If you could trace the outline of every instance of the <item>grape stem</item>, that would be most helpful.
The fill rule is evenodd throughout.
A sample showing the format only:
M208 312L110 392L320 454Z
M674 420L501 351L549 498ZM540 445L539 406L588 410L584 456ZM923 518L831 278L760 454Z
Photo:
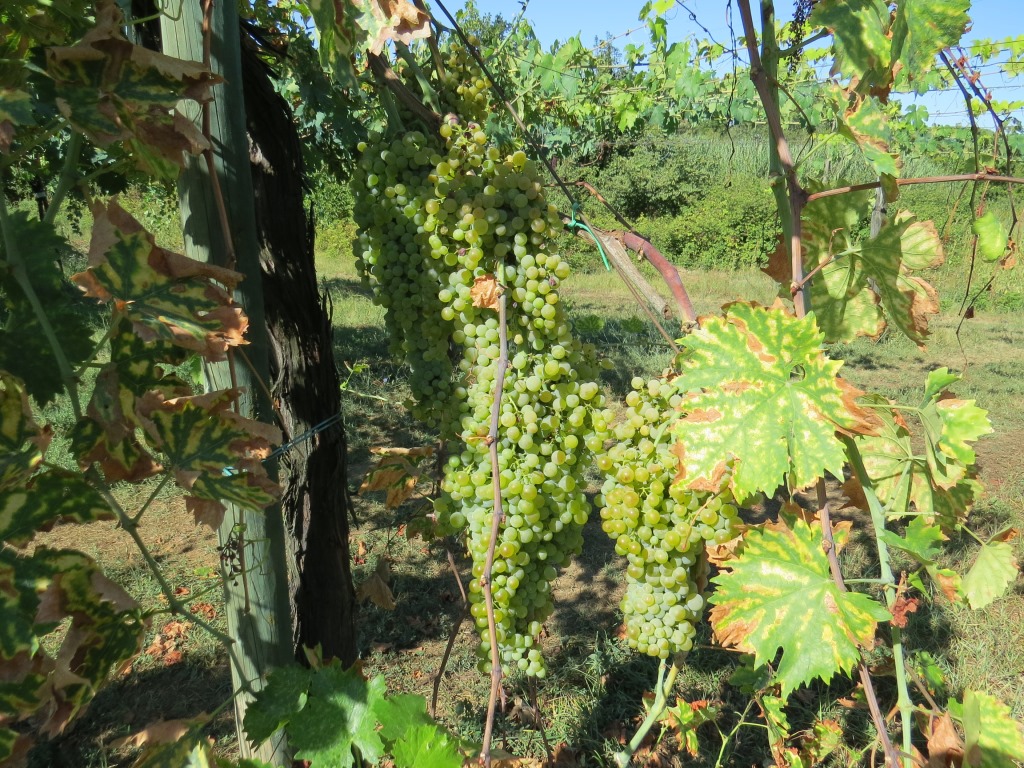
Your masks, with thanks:
M495 387L491 413L491 422L487 438L492 470L493 508L491 534L481 584L486 604L490 644L491 666L491 685L481 752L481 757L485 768L489 768L491 761L490 751L497 700L500 692L503 709L505 704L505 696L501 684L502 673L498 646L491 579L497 541L503 519L503 511L498 460L498 431L502 396L508 363L507 316L507 301L504 286L500 286L498 301L500 354L497 363L495 375Z
M640 747L654 725L659 722L667 707L685 653L678 653L673 659L671 665L666 672L666 665L663 659L659 668L658 680L655 690L655 699L646 717L624 750L617 752L614 757L615 763L618 768L628 768L633 755Z

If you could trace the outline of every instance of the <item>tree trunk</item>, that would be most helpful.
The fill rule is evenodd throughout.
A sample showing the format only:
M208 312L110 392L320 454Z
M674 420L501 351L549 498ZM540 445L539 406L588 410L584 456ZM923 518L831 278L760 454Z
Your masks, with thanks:
M300 439L280 460L280 478L284 488L283 504L290 551L290 597L293 608L293 640L298 658L304 659L303 647L320 647L325 658L339 658L346 667L356 660L355 599L350 570L345 430L340 418L340 381L334 361L330 312L316 282L312 217L307 218L303 203L304 173L300 143L289 105L274 91L267 68L257 55L254 41L243 39L243 81L266 317L270 338L271 390L283 423L286 441ZM331 425L308 439L299 438L333 418Z

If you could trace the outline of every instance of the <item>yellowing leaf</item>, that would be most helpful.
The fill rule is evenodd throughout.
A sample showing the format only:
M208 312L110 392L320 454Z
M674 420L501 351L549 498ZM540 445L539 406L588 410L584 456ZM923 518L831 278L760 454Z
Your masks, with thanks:
M165 340L214 360L223 360L228 347L245 344L244 333L248 323L241 308L234 304L230 292L241 278L239 273L172 253L156 245L153 236L113 200L105 206L98 202L93 205L94 225L89 256L89 269L72 277L87 294L103 301L112 301L130 318L137 333L144 341Z
M975 610L983 609L1002 596L1018 576L1019 571L1011 544L1006 541L988 541L980 548L975 562L962 581L962 589L971 608Z
M753 654L756 668L772 662L781 648L776 675L784 699L798 686L819 678L827 683L835 673L852 670L860 660L860 647L871 647L877 622L889 619L888 611L864 594L840 591L833 580L822 544L821 527L795 519L791 528L782 527L771 530L751 530L746 537L741 555L723 564L724 571L712 580L717 588L711 596L710 620L717 640L723 644Z
M829 360L821 351L822 337L812 317L797 320L782 309L768 309L746 304L732 304L723 318L707 318L701 327L681 340L680 374L672 382L683 396L679 409L682 417L674 424L680 477L689 489L716 491L727 485L740 500L760 491L770 493L785 482L791 490L809 485L828 471L841 476L846 453L835 431L862 433L874 431L874 416L856 404L860 392L837 376L842 363Z
M196 126L174 108L181 98L204 103L210 98L210 88L221 80L199 62L178 60L129 42L123 35L124 18L115 0L97 2L96 23L76 45L68 47L51 47L46 50L46 68L56 87L56 106L73 126L102 148L123 141L129 143L139 169L172 178L184 162L184 153L197 154L209 145Z
M395 509L411 497L422 474L418 467L423 460L433 455L434 448L427 446L415 448L374 448L370 450L382 457L377 464L367 475L360 487L359 492L386 490L385 506L388 509Z
M986 693L968 690L964 693L963 706L963 723L965 734L964 768L1005 768L1017 761L1024 761L1024 727L1012 717L1010 709L998 699Z
M380 53L389 40L395 40L409 45L415 40L430 37L429 15L408 0L351 0L352 4L361 11L357 22L366 31L368 39L366 46L372 53Z

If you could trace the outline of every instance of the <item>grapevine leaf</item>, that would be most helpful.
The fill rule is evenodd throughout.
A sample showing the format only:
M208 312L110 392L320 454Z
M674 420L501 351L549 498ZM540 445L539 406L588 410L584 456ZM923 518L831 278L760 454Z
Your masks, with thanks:
M49 530L58 520L80 522L91 522L96 520L111 519L113 515L109 506L95 489L80 475L54 470L37 475L27 488L0 492L0 537L4 542L13 546L21 547L32 539L36 533Z
M856 437L856 443L877 496L888 508L890 516L908 515L911 503L929 522L936 520L945 528L952 528L970 507L981 487L976 478L975 452L970 444L991 430L986 412L974 406L974 401L951 398L944 388L958 379L943 368L929 374L923 401L916 411L924 427L924 454L915 450L907 423L895 410L883 407L889 402L877 395L864 400L873 406L883 425L877 435ZM846 486L851 496L856 496L856 481L850 481Z
M135 416L136 399L148 391L157 391L168 397L191 394L191 388L176 375L164 373L158 362L176 365L185 361L188 352L164 340L145 342L134 333L130 319L121 310L115 310L110 332L110 361L100 370L85 416L76 424L71 433L72 450L82 467L98 462L108 482L126 481L137 482L162 470L158 462L143 446L137 435L138 420Z
M309 760L314 763L348 768L356 763L352 748L358 749L362 760L374 763L383 755L383 743L377 729L378 721L374 714L383 696L385 684L382 676L366 682L356 669L342 670L337 664L318 669L312 679L306 705L292 717L287 729L290 745L296 749L295 758Z
M1008 234L1005 227L994 212L990 210L973 222L972 231L978 238L978 250L984 260L989 261L995 261L1004 255L1008 242Z
M474 307L498 310L501 288L493 274L475 277L474 284L470 290L470 294L472 301Z
M375 715L382 724L380 734L389 746L389 750L394 758L396 768L458 768L463 764L457 742L433 721L426 712L426 702L422 696L406 694L379 700L375 708Z
M699 754L699 744L696 731L702 724L715 721L720 713L719 708L704 700L689 702L679 698L674 706L667 708L664 716L668 721L670 728L675 731L681 748L692 757L696 758Z
M154 446L166 454L168 467L173 470L176 482L190 495L185 501L207 501L223 510L221 499L248 509L262 509L277 500L279 489L267 476L262 460L269 454L270 444L279 441L280 433L275 427L243 417L229 409L239 394L238 390L222 390L203 395L165 400L160 393L152 392L140 399L136 412Z
M97 4L96 23L77 45L66 47L53 46L46 50L46 68L56 87L57 107L76 129L104 148L121 141L129 143L140 170L173 178L184 162L184 153L197 154L209 145L196 125L175 108L181 98L205 103L210 97L210 88L221 80L199 62L179 60L130 43L122 34L124 19L115 1L105 0Z
M839 133L856 145L878 176L887 176L893 178L899 175L899 169L895 155L888 150L892 136L887 116L875 99L862 97L857 100L856 107L848 110L839 124Z
M243 337L247 324L244 312L233 302L230 292L242 277L237 272L197 261L158 247L153 238L137 221L114 201L105 206L99 202L93 204L94 225L89 256L90 268L72 277L89 296L112 302L130 318L137 333L143 341L165 340L214 360L223 360L227 348L246 343Z
M821 0L814 4L814 9L807 21L813 27L823 27L832 32L835 63L832 69L832 74L841 73L882 96L887 94L893 79L891 68L890 13L888 4L879 0Z
M210 742L207 738L197 734L175 741L157 745L145 751L133 764L132 768L211 768L217 764Z
M928 316L938 312L937 294L932 286L911 272L939 266L946 256L932 222L919 222L904 211L885 224L876 237L861 241L856 235L861 220L870 210L870 195L860 193L815 199L805 209L804 232L805 264L808 271L821 267L811 282L811 300L827 341L849 341L859 335L877 338L886 327L886 316L908 337L920 344L928 334Z
M57 260L71 248L65 239L58 236L52 226L28 218L26 211L11 213L9 224L11 237L3 240L18 247L23 275L46 312L46 318L60 343L68 363L73 366L85 360L93 344L85 316L87 309L83 301L69 300L66 281L57 265ZM0 312L6 313L0 332L0 370L5 370L21 379L29 393L41 404L47 403L65 388L57 361L42 325L8 262L12 257L4 251L5 243L0 241Z
M756 667L772 662L781 648L776 675L784 699L799 685L818 679L828 682L836 672L849 672L860 660L859 646L871 646L876 623L890 618L887 610L866 595L840 591L832 578L822 543L820 524L809 525L796 517L790 527L782 526L768 530L752 529L747 535L741 555L723 565L726 570L712 579L717 588L710 598L713 607L709 616L717 639L723 644L753 654ZM814 633L807 633L807 627L815 627Z
M927 743L929 760L929 765L951 766L962 765L963 757L963 746L949 713L945 712L941 717L933 718L929 726Z
M265 686L254 694L254 699L247 708L244 720L244 729L248 740L255 745L260 745L291 720L305 706L313 672L309 669L297 666L287 666L273 669L269 675Z
M879 535L889 547L901 550L923 565L931 565L939 553L937 544L946 539L940 527L929 522L922 516L915 516L907 526L903 538L891 531L884 531Z
M40 428L33 418L26 391L21 381L0 370L0 491L22 487L42 463L43 456L52 438L51 427Z
M918 93L924 93L930 87L923 76L933 68L936 55L942 50L959 42L970 22L967 12L970 6L969 0L928 0L928 2L901 2L897 4L892 25L892 59L901 63L900 77L910 83Z
M986 693L968 690L964 693L963 708L963 723L965 734L965 744L964 767L969 768L1003 768L1015 761L1024 760L1024 730L1018 722L1012 718L1010 709L998 699Z
M724 318L707 318L701 328L680 341L686 349L681 359L681 374L673 382L684 396L681 406L682 416L675 425L680 478L692 489L716 491L729 482L737 498L746 498L759 491L772 492L787 479L790 488L805 487L827 471L840 475L846 456L835 434L837 429L856 433L872 431L872 417L855 403L861 393L836 375L842 363L830 360L821 352L821 336L812 316L798 320L781 309L768 309L746 304L733 304ZM734 461L735 472L729 479L726 467Z
M31 739L25 734L21 734L9 728L0 726L0 763L7 765L18 765L25 760L32 745Z
M986 543L980 548L976 561L962 581L962 589L971 608L975 610L981 610L1003 595L1016 578L1019 572L1011 544L1004 540L994 540Z
M32 112L30 96L26 91L13 88L0 88L0 154L6 154L9 150L17 126L32 125L34 122Z

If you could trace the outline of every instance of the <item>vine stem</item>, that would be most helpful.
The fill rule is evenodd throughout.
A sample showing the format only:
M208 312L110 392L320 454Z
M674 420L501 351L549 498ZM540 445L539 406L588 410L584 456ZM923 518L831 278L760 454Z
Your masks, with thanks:
M501 286L498 301L500 353L495 372L495 387L492 405L490 426L487 438L492 472L493 506L491 533L481 584L486 603L491 655L491 683L481 755L485 767L489 768L491 761L490 751L497 701L500 692L504 706L504 693L501 688L502 673L498 646L491 579L497 541L503 518L503 511L498 460L498 434L501 403L506 373L508 366L507 315L507 299L504 288Z
M6 258L16 281L29 303L55 358L60 375L71 399L71 404L76 420L81 419L82 413L77 383L73 370L42 303L28 276L23 258L14 236L13 227L7 208L4 196L0 193L0 226L4 243ZM2 175L0 175L0 184L2 184Z
M781 211L789 211L789 234L794 308L797 318L804 318L808 312L807 294L802 255L802 210L810 198L799 182L782 123L781 116L773 85L779 50L774 36L775 20L773 0L761 0L762 43L763 59L757 48L757 38L749 0L738 0L737 5L741 17L750 63L750 77L762 103L773 142L772 167L786 178L785 190L775 183L772 188ZM880 709L869 670L865 662L860 660L859 671L873 721L887 759L893 767L900 765L899 757L888 735L885 718ZM824 479L820 478L816 484L824 547L833 579L840 590L847 591L836 552ZM876 182L868 188L880 186Z
M463 604L458 618L453 627L437 672L434 678L429 713L431 717L436 719L436 710L440 687L447 664L462 624L469 614L470 604L464 587L462 583L454 557L450 547L446 547L448 561L460 591Z
M185 605L178 600L173 589L161 570L159 565L139 533L137 524L113 495L105 483L95 477L95 470L90 470L89 474L93 476L93 484L115 514L121 526L132 539L157 582L172 612L180 615L189 616L189 620L206 631L224 646L234 668L241 670L242 666L234 648L235 640L199 616L188 612ZM249 683L243 679L246 692L252 693Z
M664 660L660 663L657 686L655 692L655 699L647 715L624 750L616 753L614 757L615 763L618 768L628 768L633 755L640 747L652 728L661 718L666 708L685 654L676 654L667 672Z
M780 109L773 91L768 71L757 47L757 36L754 26L749 0L737 0L750 62L750 77L762 103L773 142L773 165L777 165L785 179L787 189L782 191L777 182L773 184L773 190L781 209L789 212L789 235L793 285L800 286L803 280L802 239L802 210L808 199L806 191L800 186L791 152L783 128ZM770 64L774 65L778 57L778 50L774 38L774 10L771 0L762 0L762 46L766 53L772 52ZM807 311L806 287L799 287L793 294L794 307L797 317L803 317Z
M855 441L849 437L845 437L846 449L854 473L861 484L871 515L878 554L880 573L887 606L891 611L897 598L894 575L891 566L889 552L882 535L885 530L885 511L873 488L873 484L867 472L861 455ZM912 767L911 751L913 703L911 699L906 671L906 662L902 641L902 629L890 622L890 629L897 687L897 707L900 713L902 737L902 750L905 754L904 763L907 768Z
M1024 177L1010 176L981 171L976 173L958 174L922 177L901 178L893 180L897 186L906 186L924 184L970 182L994 182L1010 184L1024 184ZM807 195L806 202L848 193L879 188L883 183L879 180L825 190Z

